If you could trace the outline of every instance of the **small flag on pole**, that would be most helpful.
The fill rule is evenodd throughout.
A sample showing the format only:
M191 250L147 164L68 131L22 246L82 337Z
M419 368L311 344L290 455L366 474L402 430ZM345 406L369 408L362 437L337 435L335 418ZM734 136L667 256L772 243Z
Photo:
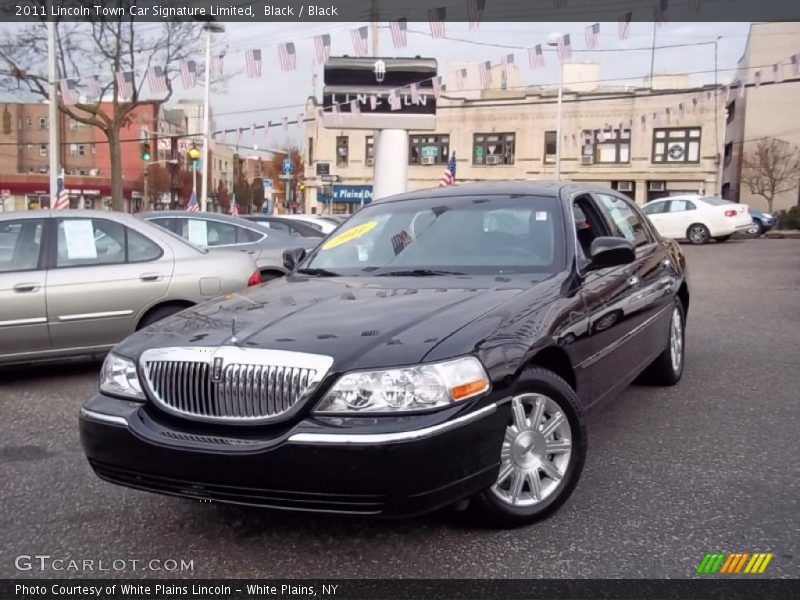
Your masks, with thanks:
M284 116L282 119L282 123L283 131L286 132L288 131L288 117Z
M432 38L437 39L445 38L445 29L446 7L439 7L428 11L429 24Z
M624 40L628 39L630 35L630 31L633 12L628 12L618 18L618 31L619 39Z
M354 100L350 101L350 116L354 118L359 116L361 113L359 104L358 100Z
M488 89L492 83L491 68L491 61L485 61L479 64L479 73L481 84L482 89Z
M794 75L800 75L800 54L796 54L791 57L791 61L792 69Z
M389 22L390 31L392 39L393 45L395 49L406 48L407 44L407 18L400 18Z
M223 72L223 56L222 54L212 57L210 66L211 76L218 77L222 76Z
M331 36L328 34L323 34L314 37L316 57L318 63L323 65L328 62L330 57L331 41Z
M724 88L725 96L724 100L726 104L727 104L730 98L731 86L726 84Z
M679 103L678 107L679 111L679 119L684 119L686 114L685 111L685 107L684 103Z
M120 97L126 100L129 100L133 98L134 88L135 83L134 80L134 71L116 71L115 77Z
M267 119L264 124L264 136L265 140L268 139L269 132L270 128L270 123Z
M243 132L242 128L238 128L237 131L237 138L236 145L238 148L241 144L242 138L242 132Z
M699 103L699 99L698 97L694 97L692 100L693 108L693 113L696 113Z
M230 215L233 216L238 216L239 214L238 207L238 203L237 201L235 192L234 191L230 204Z
M164 67L160 66L151 66L147 73L150 92L154 94L159 93L164 93L168 92L168 84L165 72Z
M390 106L391 111L400 110L402 106L400 94L397 89L392 89L389 93L388 97Z
M758 88L760 87L762 78L762 74L761 71L756 71L754 75L754 79L755 87Z
M351 38L356 56L360 57L364 57L368 55L368 48L369 26L363 26L358 28L351 30Z
M59 83L62 101L63 105L76 105L79 101L79 95L77 91L75 81L70 79L61 79Z
M180 70L183 88L184 90L196 87L197 81L197 66L194 60L183 60L180 65Z
M460 68L456 73L456 83L458 91L464 91L467 79L467 68Z
M529 62L531 69L545 68L545 64L544 57L541 44L534 45L536 46L528 48L528 52Z
M569 34L566 34L559 38L557 45L557 53L560 60L563 61L572 57L572 53Z
M374 111L376 109L377 105L378 97L374 94L373 94L369 96L370 109Z
M667 123L670 123L671 121L671 108L667 107L665 110L666 119Z
M647 119L646 115L641 115L640 120L641 131L646 131L647 127Z
M469 24L469 29L477 29L481 20L483 11L484 12L486 0L467 0L467 4Z
M69 197L69 193L65 187L64 174L63 168L60 175L57 179L57 187L54 205L54 210L65 210L70 208Z
M596 49L599 45L599 39L600 27L599 23L595 23L585 28L585 33L586 45L587 49Z
M281 43L278 48L280 65L283 71L289 71L296 70L297 65L296 62L296 53L295 44L291 41L286 43Z
M431 79L432 85L434 98L437 99L440 97L442 90L442 76L437 76Z
M456 157L455 152L453 152L440 181L440 187L445 187L454 186L456 181Z
M262 71L262 57L260 49L248 49L245 54L246 72L248 78L260 78Z
M411 100L414 105L418 104L421 100L421 96L420 91L419 84L413 82L410 86L410 90Z
M299 113L297 117L296 123L298 128L302 127L305 121L305 114L303 113Z
M340 124L342 122L341 111L340 107L338 105L334 105L332 108L331 112L333 117L336 124Z
M774 64L772 68L773 74L773 80L777 83L783 82L783 74L782 63L779 62Z
M504 62L505 68L505 73L507 84L510 80L512 71L514 64L514 53L510 53L505 56Z
M744 99L745 95L746 85L744 80L741 80L739 84L739 97Z
M250 133L251 141L255 142L255 126L256 125L252 124L250 129Z

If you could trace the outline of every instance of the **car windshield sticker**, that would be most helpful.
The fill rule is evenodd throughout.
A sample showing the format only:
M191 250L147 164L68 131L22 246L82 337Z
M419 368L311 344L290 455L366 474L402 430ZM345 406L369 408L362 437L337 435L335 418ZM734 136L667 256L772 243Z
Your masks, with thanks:
M189 219L188 222L188 240L194 244L205 247L208 247L208 236L207 223L202 220Z
M322 246L322 250L328 250L336 247L358 238L369 232L377 226L377 221L370 221L352 228L342 233L338 234L328 241Z
M66 245L68 259L72 260L81 259L97 259L97 253L92 220L82 219L68 219L63 222L63 228Z
M547 219L547 212L545 211L537 211L535 217L536 221L546 221Z
M399 254L408 246L414 241L410 234L404 230L401 230L399 233L392 236L391 241L393 248L395 256Z

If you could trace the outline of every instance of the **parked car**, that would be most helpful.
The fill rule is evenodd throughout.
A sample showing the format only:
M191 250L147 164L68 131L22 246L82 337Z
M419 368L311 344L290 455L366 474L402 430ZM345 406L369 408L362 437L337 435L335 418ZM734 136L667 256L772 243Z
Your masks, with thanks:
M752 221L746 204L736 204L720 198L704 196L673 196L649 202L644 206L644 212L661 235L673 239L684 239L693 244L705 244L712 238L719 242L725 242L736 232L745 232L751 227Z
M266 507L372 515L414 515L470 499L472 509L495 526L517 526L545 516L565 502L578 482L586 454L586 412L642 375L657 384L676 385L684 369L684 331L689 300L683 252L676 242L659 236L635 204L612 190L562 183L516 182L462 185L408 193L366 207L308 255L302 247L285 253L290 276L235 297L206 304L128 338L114 349L103 368L99 393L83 404L80 420L81 441L92 467L102 479L141 490Z
M299 220L276 216L253 214L241 216L245 219L268 229L286 233L293 237L303 237L321 239L326 235L320 230L310 225Z
M11 212L0 214L0 364L103 353L129 334L192 305L260 282L260 277L251 256L229 252L213 256L173 235L124 213L80 210Z
M330 233L338 227L338 224L332 222L318 215L296 214L288 214L284 217L303 222L320 231L326 235Z
M746 232L753 235L763 235L777 225L778 220L776 216L772 214L750 208L749 212L752 219L751 226Z
M137 217L164 228L196 245L215 251L220 250L235 250L252 255L263 281L268 281L285 275L287 271L283 265L282 255L285 249L300 246L310 249L316 245L315 241L295 238L284 232L278 231L270 231L254 223L241 218L217 213L181 211L138 212Z

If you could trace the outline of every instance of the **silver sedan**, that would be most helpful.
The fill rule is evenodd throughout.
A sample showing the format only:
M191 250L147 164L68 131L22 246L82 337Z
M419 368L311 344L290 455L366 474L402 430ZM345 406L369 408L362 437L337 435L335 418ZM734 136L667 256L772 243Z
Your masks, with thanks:
M255 223L239 217L210 212L170 211L156 211L152 212L137 213L137 217L158 225L201 247L205 247L215 252L219 249L237 250L253 255L263 281L279 278L287 273L283 263L283 252L288 249L300 247L310 250L317 245L319 239L295 237L281 231L267 229Z
M233 252L211 254L170 233L124 213L82 210L13 212L0 214L0 364L23 362L31 360L103 353L129 334L160 319L200 302L259 283L261 278L251 255Z

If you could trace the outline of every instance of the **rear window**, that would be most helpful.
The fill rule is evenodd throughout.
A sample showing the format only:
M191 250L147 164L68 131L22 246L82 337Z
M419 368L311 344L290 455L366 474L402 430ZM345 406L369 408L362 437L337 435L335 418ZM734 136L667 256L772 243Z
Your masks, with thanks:
M710 197L704 197L700 199L706 203L711 205L718 206L722 206L733 203L725 199Z

